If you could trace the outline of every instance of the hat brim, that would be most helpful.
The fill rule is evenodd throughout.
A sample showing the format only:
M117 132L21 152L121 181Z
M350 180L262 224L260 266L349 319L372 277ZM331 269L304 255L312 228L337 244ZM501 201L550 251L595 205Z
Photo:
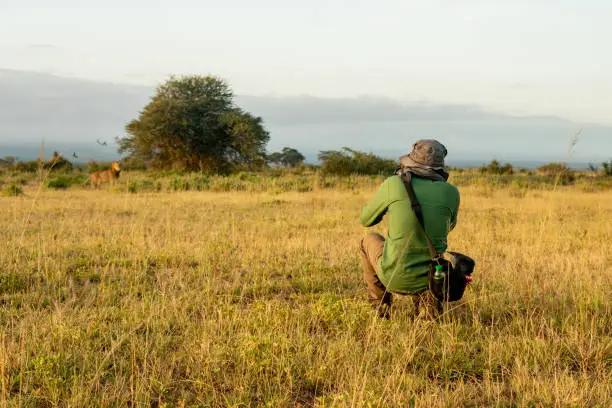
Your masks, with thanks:
M444 170L446 169L445 165L441 166L433 166L417 162L413 159L411 158L409 154L405 155L400 157L400 166L403 167L419 167L421 168L426 167L435 170Z

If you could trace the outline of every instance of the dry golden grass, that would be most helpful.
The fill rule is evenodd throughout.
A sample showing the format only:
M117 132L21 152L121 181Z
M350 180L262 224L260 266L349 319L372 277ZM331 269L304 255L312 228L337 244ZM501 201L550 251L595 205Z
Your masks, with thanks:
M359 209L373 193L372 189L281 194L192 192L135 194L75 189L60 191L26 189L24 197L0 197L0 229L4 240L0 254L0 406L289 406L501 406L611 406L611 394L612 192L588 193L571 189L517 194L475 186L462 188L462 207L458 227L450 236L451 248L472 255L478 262L474 283L460 305L453 305L440 323L410 320L411 305L406 298L398 298L390 321L379 321L369 309L358 263L357 242L366 231L358 225Z

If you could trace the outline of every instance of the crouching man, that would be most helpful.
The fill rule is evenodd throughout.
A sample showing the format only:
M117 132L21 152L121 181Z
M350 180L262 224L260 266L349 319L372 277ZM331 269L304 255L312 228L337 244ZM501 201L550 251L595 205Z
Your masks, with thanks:
M459 190L455 187L447 183L448 175L445 169L446 148L436 140L420 140L413 145L413 150L407 155L400 158L400 166L395 175L388 178L380 185L375 195L361 210L360 223L365 227L371 227L381 222L387 214L388 230L386 237L371 231L361 242L360 254L369 301L381 317L388 318L392 300L392 293L412 296L417 314L424 313L430 317L435 317L442 311L442 301L431 290L432 258L435 253L444 254L447 248L447 235L456 226L460 200ZM410 184L416 199L416 209L409 195ZM422 224L419 219L417 212L421 212Z

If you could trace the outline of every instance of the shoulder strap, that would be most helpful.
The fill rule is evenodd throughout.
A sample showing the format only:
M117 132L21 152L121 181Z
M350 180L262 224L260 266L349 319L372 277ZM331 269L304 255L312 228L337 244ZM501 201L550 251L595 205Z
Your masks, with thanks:
M405 175L401 176L408 194L411 204L412 209L414 212L424 234L426 238L431 257L435 259L439 258L440 254L439 254L425 230L423 214L421 205L416 196L414 189L412 185L412 174L408 171Z

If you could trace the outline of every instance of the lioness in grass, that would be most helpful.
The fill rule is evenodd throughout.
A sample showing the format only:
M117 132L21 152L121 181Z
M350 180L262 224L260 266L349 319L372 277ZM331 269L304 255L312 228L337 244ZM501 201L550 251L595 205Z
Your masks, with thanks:
M113 184L119 178L120 172L120 167L118 161L113 161L110 168L108 169L92 173L88 179L93 187L98 187L102 183L109 182L107 183Z

